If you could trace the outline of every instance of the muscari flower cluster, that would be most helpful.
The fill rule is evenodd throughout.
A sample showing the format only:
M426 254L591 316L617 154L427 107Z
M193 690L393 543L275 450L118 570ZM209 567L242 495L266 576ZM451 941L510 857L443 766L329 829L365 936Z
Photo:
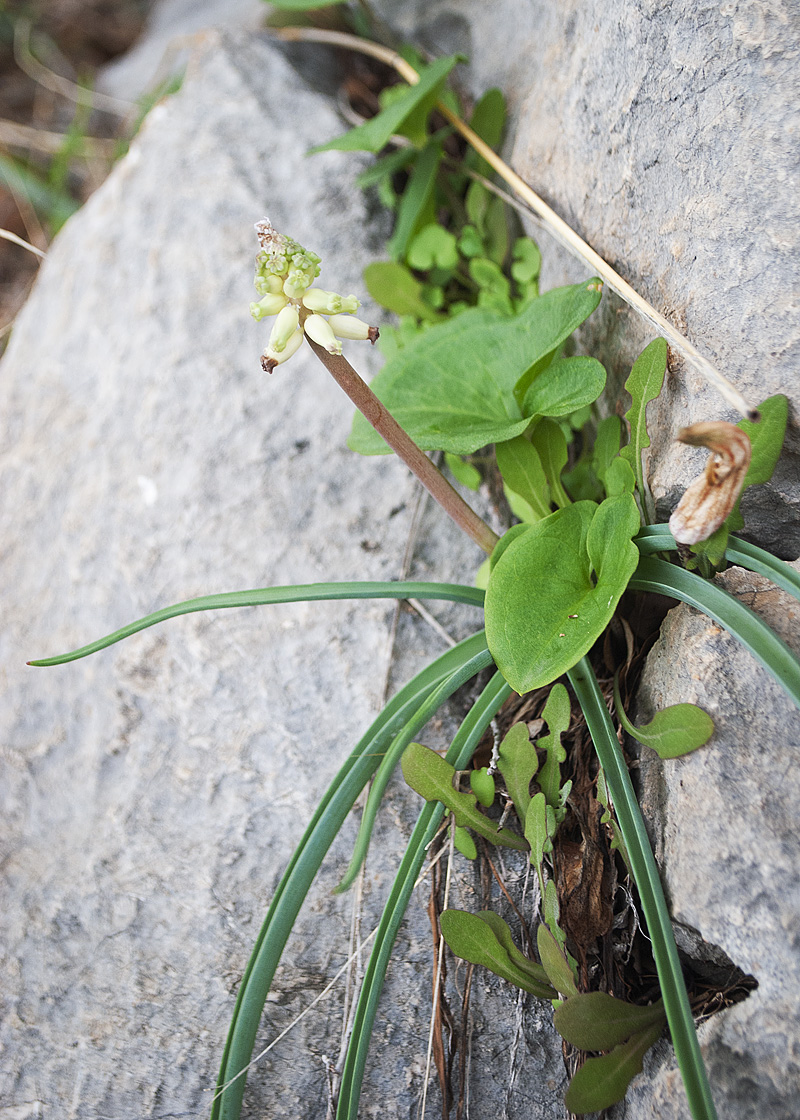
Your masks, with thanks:
M343 296L311 286L320 272L320 258L290 238L277 232L266 218L258 222L255 227L261 249L256 258L255 288L261 299L249 305L251 313L258 322L264 317L277 316L261 360L262 367L269 373L278 365L288 360L299 349L305 334L332 354L342 354L341 339L377 341L379 331L375 328L353 316L361 304L355 295Z

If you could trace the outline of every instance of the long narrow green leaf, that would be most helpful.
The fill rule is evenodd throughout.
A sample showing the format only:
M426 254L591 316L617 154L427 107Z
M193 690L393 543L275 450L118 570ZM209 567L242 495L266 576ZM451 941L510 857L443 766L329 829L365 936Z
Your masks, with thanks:
M585 657L567 674L583 711L613 800L616 817L625 842L648 928L668 1022L691 1113L695 1120L716 1120L716 1113L702 1059L661 882L634 790L604 701L589 661Z
M760 617L733 596L712 582L703 579L694 573L653 557L642 557L629 585L630 589L655 592L678 599L700 610L720 624L742 643L785 690L799 708L800 706L800 662L789 648Z
M377 767L380 753L409 717L439 684L486 647L484 632L480 632L440 656L396 694L358 743L334 779L318 807L279 884L260 931L241 983L221 1063L211 1120L239 1120L247 1069L267 994L285 945L308 890L330 845L363 788Z
M785 562L760 547L730 535L725 555L729 561L767 578L800 601L800 572ZM666 551L677 551L677 545L667 525L648 525L633 539L643 556Z
M423 808L399 868L384 909L364 979L355 1014L353 1030L344 1065L337 1112L337 1120L356 1120L365 1065L377 1007L394 941L424 860L427 847L438 829L444 810L440 803L430 803ZM457 769L463 768L471 757L487 726L512 691L499 673L495 673L461 725L446 756L448 761Z
M437 687L394 738L381 761L364 810L352 858L337 890L342 891L348 888L355 879L365 859L378 809L387 785L405 749L446 700L460 687L482 670L492 663L491 654L486 650L478 653Z
M103 638L63 655L29 662L32 666L50 666L62 664L90 655L144 629L171 618L190 613L207 610L309 601L350 599L407 598L449 600L477 606L483 606L484 591L464 585L407 581L403 582L364 582L324 583L249 590L204 596L182 602L159 610L121 628Z

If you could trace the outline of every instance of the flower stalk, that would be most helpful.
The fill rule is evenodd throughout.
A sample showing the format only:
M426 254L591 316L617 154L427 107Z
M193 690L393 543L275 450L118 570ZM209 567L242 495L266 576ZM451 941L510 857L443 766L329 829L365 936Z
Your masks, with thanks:
M416 476L425 488L459 527L487 554L491 554L499 538L458 493L428 457L408 435L343 355L332 354L307 335L307 340L312 349L353 403L388 444Z

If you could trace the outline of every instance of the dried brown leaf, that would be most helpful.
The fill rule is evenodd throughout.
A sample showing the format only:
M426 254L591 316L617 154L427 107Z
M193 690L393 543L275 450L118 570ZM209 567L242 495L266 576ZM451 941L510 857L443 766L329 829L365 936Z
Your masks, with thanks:
M691 545L707 539L720 527L732 511L741 490L751 458L751 449L749 437L735 425L724 421L698 423L680 431L677 437L679 441L695 446L706 446L711 452L705 471L687 489L669 520L669 527L677 543Z

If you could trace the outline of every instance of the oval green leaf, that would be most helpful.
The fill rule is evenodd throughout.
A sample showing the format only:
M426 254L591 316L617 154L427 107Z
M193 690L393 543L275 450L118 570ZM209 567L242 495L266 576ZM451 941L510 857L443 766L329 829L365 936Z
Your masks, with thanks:
M575 1047L585 1051L599 1051L610 1050L635 1034L659 1024L663 1027L667 1021L662 1001L649 1006L635 1005L602 992L589 992L576 995L568 999L554 1012L554 1025L563 1038Z
M642 1071L644 1053L660 1038L661 1030L660 1024L642 1032L601 1057L589 1058L573 1077L564 1099L567 1109L579 1115L600 1111L622 1100L633 1077Z
M530 526L505 548L491 571L485 607L487 641L496 664L512 688L521 694L550 683L569 669L588 651L609 622L638 562L638 550L631 539L639 526L639 515L632 495L626 494L604 501L599 507L588 501L577 502Z
M600 298L596 280L552 291L530 302L516 317L485 308L471 309L429 330L389 360L370 386L407 433L425 450L442 450L462 454L471 453L488 444L509 440L521 434L529 424L513 393L518 382L535 364L559 347L595 308ZM388 446L363 417L357 413L348 446L363 454L388 454ZM541 396L543 408L557 396L554 388Z

